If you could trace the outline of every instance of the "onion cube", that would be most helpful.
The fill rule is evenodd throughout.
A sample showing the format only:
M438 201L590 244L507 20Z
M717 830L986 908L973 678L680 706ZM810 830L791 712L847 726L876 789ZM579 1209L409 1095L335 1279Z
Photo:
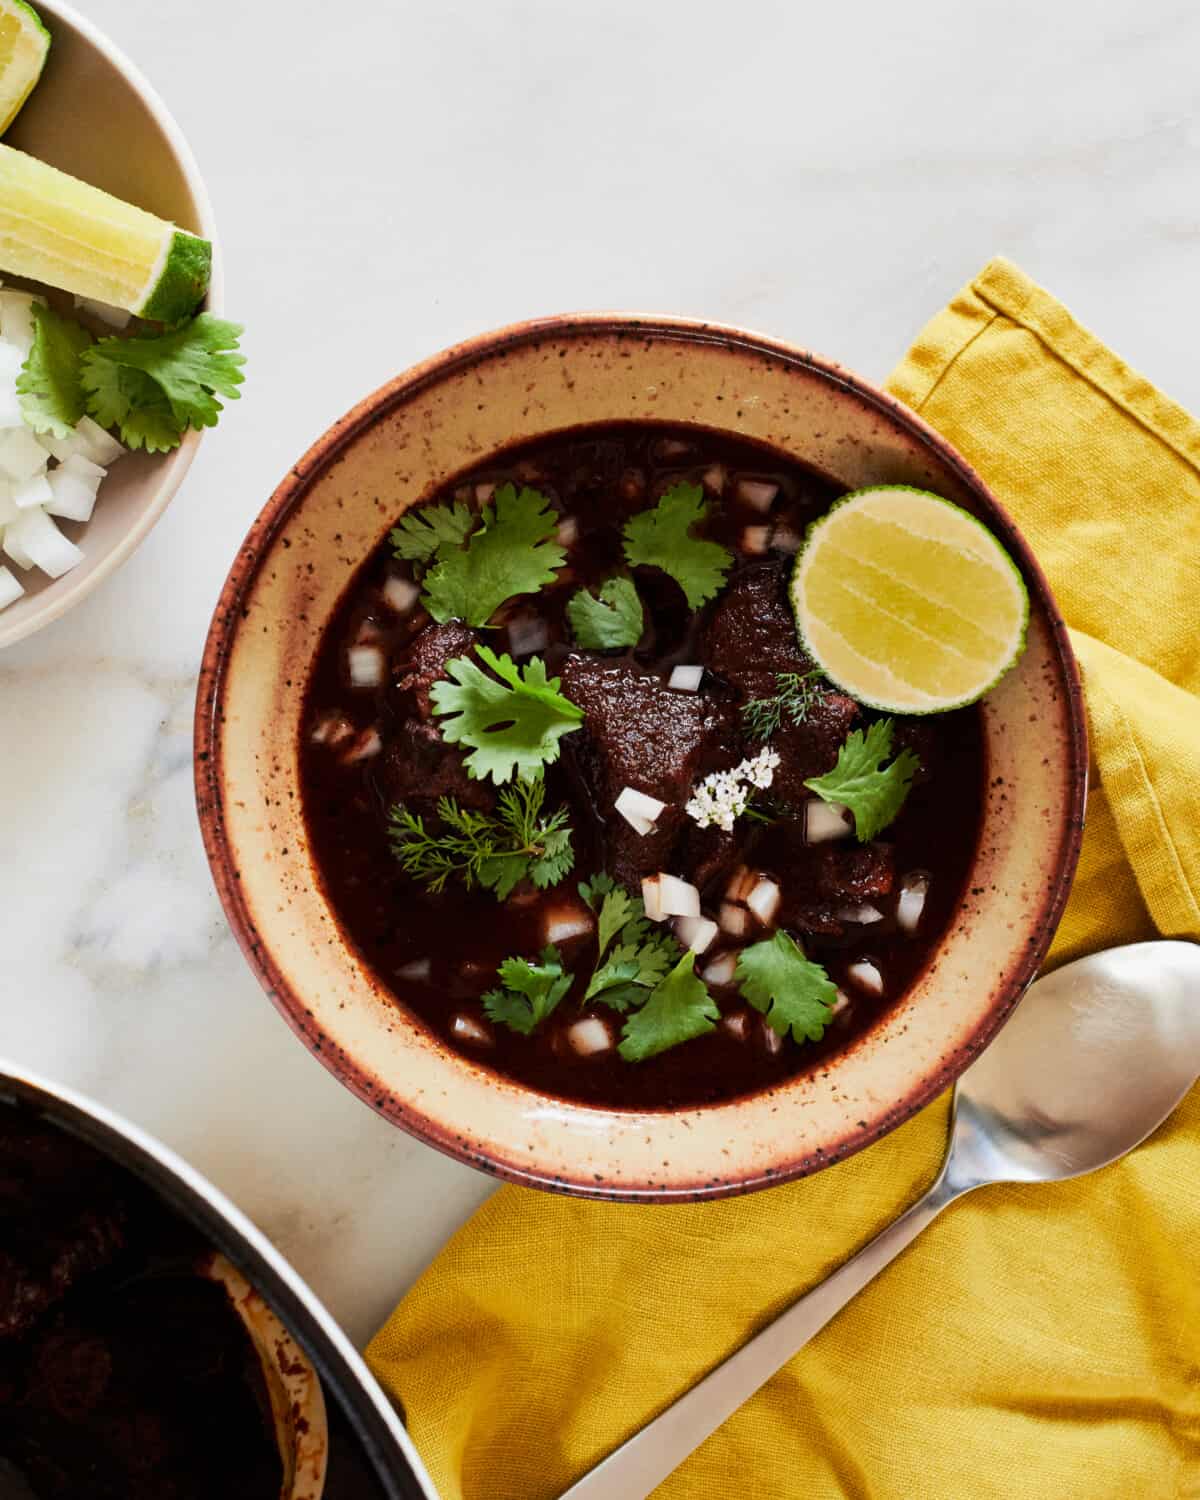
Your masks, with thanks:
M881 996L884 991L884 983L882 974L876 964L867 960L860 960L848 966L846 973L847 978L859 988L876 996Z
M19 567L25 571L35 566L33 560L21 543L19 535L15 534L15 524L9 524L4 530L0 539L0 545L7 556Z
M46 476L51 498L45 502L45 508L49 514L78 522L87 522L91 517L96 501L98 484L82 478L65 464L61 464Z
M726 473L724 467L719 464L713 464L702 474L702 482L705 488L714 493L719 495L723 493L726 481Z
M45 304L46 299L41 296L9 289L0 291L0 338L19 347L23 361L32 346L34 334L34 322L32 308L35 303Z
M844 922L860 925L869 925L883 920L883 913L871 903L863 903L855 906L846 906L838 909L836 913L837 918Z
M745 1011L733 1011L722 1017L722 1026L735 1040L742 1041L746 1040L749 1029L749 1017Z
M718 986L727 986L735 983L736 971L736 952L728 950L714 957L702 971L701 976L707 983Z
M351 684L357 688L377 687L383 683L386 669L386 660L382 650L372 645L350 647L347 653L348 668Z
M662 907L661 898L661 875L653 875L642 879L641 886L642 900L646 917L651 921L660 922L664 920L666 915Z
M719 932L718 924L710 919L702 916L682 916L675 919L673 926L676 935L685 948L698 954L703 954L709 948Z
M659 902L664 916L700 917L700 894L697 887L679 878L664 872L659 873Z
M474 490L475 498L480 505L484 505L491 500L496 488L495 483L480 483L475 485Z
M25 424L14 379L0 367L0 430L22 428ZM0 345L0 353L12 346Z
M507 624L507 633L510 649L514 657L531 655L545 649L549 642L549 633L546 621L539 616L524 614L515 616Z
M543 945L556 945L571 939L590 935L594 928L594 918L591 911L580 904L564 904L548 907L543 916Z
M763 1018L761 1032L763 1043L767 1052L772 1055L777 1055L783 1048L783 1037Z
M720 908L719 917L719 924L722 930L731 936L738 937L744 936L749 928L749 915L745 908L728 901L723 901Z
M842 804L814 798L807 803L805 809L805 842L811 845L848 837L853 831L847 810Z
M702 665L690 664L674 666L668 681L668 687L677 690L691 692L698 691L703 677L704 669Z
M614 802L615 810L643 837L650 832L659 816L665 809L665 803L626 785Z
M782 898L780 887L772 880L765 877L758 880L745 899L746 905L764 925L769 925L774 919L779 909Z
M455 1014L450 1020L450 1032L457 1041L476 1046L490 1046L493 1042L492 1034L482 1021L468 1014L459 1012Z
M374 725L360 731L340 757L342 764L349 765L358 763L371 758L380 753L382 746L382 739Z
M389 608L399 614L406 614L412 609L420 595L420 588L414 581L397 575L390 575L385 583L382 592L382 598Z
M83 560L83 552L60 532L54 521L43 510L34 509L23 512L19 519L9 525L5 532L5 549L8 550L10 541L16 543L28 556L34 565L53 578L58 578L76 566Z
M76 426L75 435L79 445L78 451L98 465L108 467L128 451L120 442L90 417L85 415Z
M763 525L756 525L743 528L741 540L741 549L744 553L752 555L761 555L767 551L770 543L770 527Z
M917 929L924 909L930 883L928 875L914 872L903 878L896 908L896 917L898 928L907 933L912 933Z
M12 492L12 501L19 511L47 505L54 497L46 475L42 473L14 485Z
M746 479L738 480L735 491L737 500L763 513L769 510L779 492L779 485L771 482Z
M613 1045L612 1035L605 1021L599 1017L591 1016L579 1019L567 1028L566 1037L572 1049L581 1056L593 1055L611 1049Z
M0 529L17 519L20 513L13 500L12 487L7 480L0 478Z
M407 962L396 969L396 977L409 982L425 983L429 980L431 973L431 960L427 957L421 957Z
M565 549L570 547L578 540L578 523L574 517L566 517L557 524L556 531L558 541Z
M24 594L24 588L15 576L8 568L0 566L0 610L6 607Z
M21 483L44 470L47 463L46 451L27 427L20 427L0 432L0 471L15 483Z

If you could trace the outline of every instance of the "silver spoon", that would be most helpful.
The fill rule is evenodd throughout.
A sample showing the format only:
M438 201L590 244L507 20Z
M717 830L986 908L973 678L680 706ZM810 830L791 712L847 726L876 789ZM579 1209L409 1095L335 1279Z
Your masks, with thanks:
M1120 947L1073 962L1036 982L992 1044L960 1078L955 1090L950 1144L941 1172L927 1193L881 1233L564 1493L560 1500L637 1500L648 1495L920 1233L951 1201L976 1188L998 1182L1050 1182L1076 1177L1109 1164L1134 1148L1168 1117L1200 1075L1200 945L1164 940Z

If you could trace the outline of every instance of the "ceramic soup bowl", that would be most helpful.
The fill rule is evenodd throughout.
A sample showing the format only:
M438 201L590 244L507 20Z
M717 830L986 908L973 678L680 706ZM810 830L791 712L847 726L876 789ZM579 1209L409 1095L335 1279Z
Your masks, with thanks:
M257 976L298 1036L336 1076L385 1118L469 1163L524 1183L599 1197L640 1201L718 1196L757 1188L816 1170L878 1139L950 1084L994 1034L1039 968L1064 904L1078 853L1086 775L1085 727L1078 680L1063 624L1030 549L980 479L940 436L888 396L821 358L735 329L661 318L596 315L555 318L503 330L452 349L383 387L336 424L292 469L249 533L221 595L205 654L197 715L197 782L203 835L225 910ZM875 483L905 483L932 490L975 512L998 535L1022 570L1032 599L1027 650L982 707L988 775L981 835L965 893L943 939L911 988L871 1030L818 1070L756 1095L670 1113L588 1107L534 1091L456 1053L391 998L344 934L314 875L298 792L298 745L304 686L323 630L355 572L399 514L499 448L587 423L644 419L702 426L763 441L827 473L847 490Z

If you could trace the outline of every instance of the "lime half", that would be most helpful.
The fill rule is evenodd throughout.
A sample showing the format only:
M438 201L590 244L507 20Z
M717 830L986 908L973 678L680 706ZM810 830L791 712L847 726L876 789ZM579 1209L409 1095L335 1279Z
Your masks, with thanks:
M145 318L171 323L190 315L206 290L211 266L211 243L10 147L0 144L0 269L131 311Z
M0 0L0 135L6 130L19 111L40 77L51 43L51 38L36 12L22 0Z
M817 663L838 686L866 705L888 711L915 714L945 711L977 700L1011 668L1023 651L1029 606L1027 591L1018 569L992 533L969 513L936 495L900 485L851 492L811 526L792 573L791 597L800 636Z

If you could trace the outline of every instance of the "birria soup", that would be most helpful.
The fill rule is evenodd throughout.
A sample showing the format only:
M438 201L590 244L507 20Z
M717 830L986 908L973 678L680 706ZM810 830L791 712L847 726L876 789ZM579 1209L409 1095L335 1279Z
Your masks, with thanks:
M833 482L774 450L706 431L645 424L581 428L501 453L409 511L351 581L321 643L307 689L299 746L303 800L313 863L344 930L396 1001L469 1059L549 1094L615 1107L663 1110L739 1096L816 1068L865 1032L914 980L945 929L972 861L981 814L984 762L978 706L922 717L886 716L865 708L827 681L799 641L787 585L806 527L840 495Z

